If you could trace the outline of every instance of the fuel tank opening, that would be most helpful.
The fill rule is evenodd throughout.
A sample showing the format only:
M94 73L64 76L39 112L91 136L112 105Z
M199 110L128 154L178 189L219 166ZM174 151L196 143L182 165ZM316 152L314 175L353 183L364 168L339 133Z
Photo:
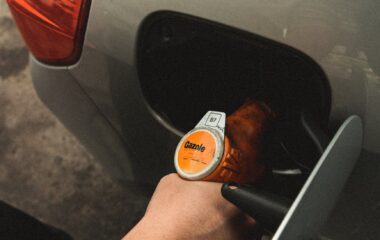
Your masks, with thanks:
M326 127L330 109L331 96L328 82L321 68L311 59L297 50L256 35L197 18L177 13L164 11L155 13L146 18L140 29L137 55L138 73L143 93L148 103L152 109L174 127L183 132L189 131L195 123L210 109L224 112L230 114L248 99L252 99L265 102L278 114L280 118L287 121L294 117L298 118L300 112L306 112L319 124Z

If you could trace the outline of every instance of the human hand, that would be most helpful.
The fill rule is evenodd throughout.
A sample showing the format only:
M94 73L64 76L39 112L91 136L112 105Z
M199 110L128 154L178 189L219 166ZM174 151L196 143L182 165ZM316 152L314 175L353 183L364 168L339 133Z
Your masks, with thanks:
M155 191L144 216L140 222L122 239L125 240L148 240L153 239L158 240L162 239L169 240L192 240L199 239L206 240L211 239L215 240L242 239L256 239L256 224L254 220L242 212L236 207L223 198L220 193L221 183L194 181L189 181L181 179L177 174L169 174L161 179Z

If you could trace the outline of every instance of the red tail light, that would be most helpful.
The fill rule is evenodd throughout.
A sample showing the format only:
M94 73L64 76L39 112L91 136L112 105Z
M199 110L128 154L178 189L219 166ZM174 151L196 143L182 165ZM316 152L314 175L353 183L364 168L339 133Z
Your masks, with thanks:
M38 60L45 63L58 65L74 63L79 57L82 45L86 21L89 9L90 0L7 0L16 23L29 49Z

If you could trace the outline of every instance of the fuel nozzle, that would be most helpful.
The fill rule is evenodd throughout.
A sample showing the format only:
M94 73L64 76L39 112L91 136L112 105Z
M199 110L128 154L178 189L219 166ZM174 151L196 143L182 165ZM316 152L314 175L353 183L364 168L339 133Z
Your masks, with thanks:
M272 232L276 229L284 217L292 201L281 196L242 184L252 184L256 186L262 182L271 169L265 158L263 151L267 136L272 124L273 114L267 105L257 101L248 101L227 117L224 112L209 111L194 128L183 137L177 147L174 162L178 174L185 179L211 181L224 183L222 190L223 197L254 218L267 231Z
M249 101L244 104L232 114L226 118L226 114L222 112L212 111L207 112L195 128L186 134L180 141L176 149L174 161L177 172L181 177L191 180L201 180L219 182L225 182L232 181L240 183L253 183L259 180L265 175L266 166L262 160L262 155L263 141L272 113L270 109L263 103L256 101Z

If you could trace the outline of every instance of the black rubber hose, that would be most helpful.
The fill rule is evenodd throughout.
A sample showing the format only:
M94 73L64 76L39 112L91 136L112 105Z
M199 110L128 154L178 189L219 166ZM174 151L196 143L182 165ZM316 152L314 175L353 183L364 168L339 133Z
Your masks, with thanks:
M221 190L223 197L235 205L244 212L252 217L266 230L273 233L277 229L279 225L282 221L286 214L291 204L291 200L285 198L274 194L245 186L238 185L234 183L224 183Z

